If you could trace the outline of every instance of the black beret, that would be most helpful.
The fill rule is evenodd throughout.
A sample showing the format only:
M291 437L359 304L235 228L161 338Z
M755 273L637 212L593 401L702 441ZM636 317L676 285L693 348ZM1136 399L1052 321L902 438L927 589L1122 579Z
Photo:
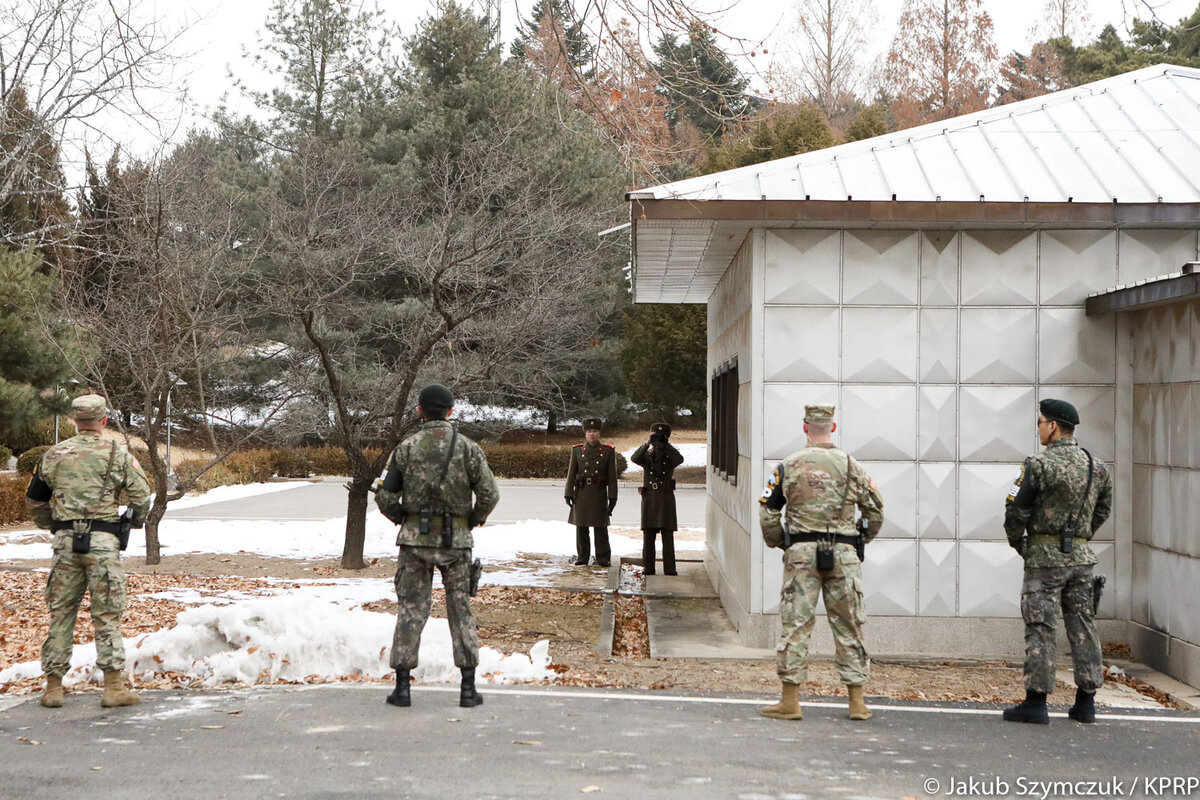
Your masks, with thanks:
M1077 409L1067 401L1055 399L1042 399L1039 404L1039 409L1043 416L1049 419L1072 426L1077 426L1080 421Z
M602 430L602 421L598 418L588 418L584 420L583 426L584 430Z
M421 391L418 398L418 404L421 408L429 410L448 410L454 406L454 394L443 384L433 383L424 387Z
M651 432L654 433L660 434L665 438L669 438L671 434L671 426L664 422L653 423L651 427Z

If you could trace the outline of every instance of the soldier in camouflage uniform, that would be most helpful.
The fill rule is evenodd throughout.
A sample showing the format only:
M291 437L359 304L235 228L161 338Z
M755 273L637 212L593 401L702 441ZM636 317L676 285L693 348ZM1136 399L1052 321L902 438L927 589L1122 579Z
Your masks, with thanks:
M477 628L469 603L473 572L480 568L471 559L472 529L483 524L499 500L498 486L480 446L459 433L448 420L455 400L447 387L431 383L419 393L418 412L424 423L418 432L401 442L390 455L384 479L376 490L375 501L384 515L401 526L396 540L400 549L395 584L399 605L390 663L396 671L396 689L386 698L389 704L400 707L411 706L410 671L417 666L420 638L430 612L433 571L436 566L441 573L453 646L454 663L461 671L460 707L476 707L483 702L474 685L478 656Z
M643 534L643 565L645 575L655 575L655 536L661 532L664 575L677 575L673 537L677 524L674 471L685 460L680 451L669 443L671 428L665 421L652 425L649 441L638 447L630 456L630 461L643 467L643 485L639 490L642 496L641 523Z
M798 701L799 685L807 681L808 651L818 597L822 591L834 640L839 673L848 690L850 719L865 720L872 716L863 699L864 686L869 676L869 658L863 644L862 626L865 622L861 565L855 547L855 508L868 520L867 540L873 539L881 528L883 501L874 483L856 460L832 445L831 434L836 428L833 406L805 406L804 428L809 446L787 457L773 472L760 498L760 522L766 544L784 549L784 577L780 603L782 634L777 650L777 670L782 682L782 702L762 709L762 715L784 719L802 719ZM817 553L826 550L827 565L820 563Z
M40 704L57 709L63 702L62 680L70 665L77 614L85 592L89 592L97 653L96 663L104 672L103 708L139 704L140 698L125 687L123 672L125 660L120 624L125 605L125 577L119 557L119 503L123 493L133 513L132 527L141 527L149 511L152 498L148 482L136 458L120 443L100 437L107 422L106 401L98 395L88 394L74 399L71 410L79 434L50 448L43 456L28 487L26 503L37 527L53 530L53 559L45 593L50 615L49 633L43 644L41 658L47 683Z
M1049 724L1046 697L1054 687L1056 628L1060 605L1071 648L1077 692L1068 716L1081 722L1095 722L1094 693L1103 683L1101 649L1093 618L1093 569L1097 560L1088 542L1111 513L1112 481L1107 467L1080 447L1073 434L1080 417L1074 406L1062 400L1046 399L1040 402L1037 429L1044 452L1027 458L1006 500L1005 530L1009 543L1023 556L1025 566L1020 608L1025 625L1026 658L1024 668L1026 699L1003 713L1004 720Z
M594 528L596 564L602 567L610 566L611 553L608 530L611 515L617 502L618 476L615 448L600 442L601 419L589 418L584 421L585 442L573 446L565 488L565 501L570 508L569 523L577 527L577 551L576 566L586 566L589 558L589 528Z

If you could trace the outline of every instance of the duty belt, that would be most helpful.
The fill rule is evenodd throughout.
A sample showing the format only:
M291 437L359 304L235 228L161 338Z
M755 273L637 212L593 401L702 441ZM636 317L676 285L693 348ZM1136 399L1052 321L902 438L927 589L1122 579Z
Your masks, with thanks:
M855 545L858 537L851 535L832 535L828 533L812 532L798 532L790 534L790 539L793 544L797 543L812 542L827 542L832 538L835 543L844 544Z
M58 532L66 530L72 530L75 522L80 521L87 522L92 532L105 532L119 535L121 526L120 521L113 521L91 520L83 519L85 520L56 520L52 522L51 528L52 532Z
M577 478L575 483L577 487L584 486L601 486L606 485L608 479L599 477L589 477L587 478Z
M1032 534L1029 538L1030 545L1038 545L1045 544L1052 545L1056 547L1060 544L1060 537L1056 534ZM1074 544L1084 544L1090 540L1085 537L1073 537Z
M653 479L647 480L645 488L652 490L673 490L675 487L675 479Z

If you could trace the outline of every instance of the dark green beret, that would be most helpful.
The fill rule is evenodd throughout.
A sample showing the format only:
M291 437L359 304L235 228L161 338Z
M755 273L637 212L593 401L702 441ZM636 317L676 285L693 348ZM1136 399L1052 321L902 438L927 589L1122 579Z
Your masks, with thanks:
M422 408L428 410L448 410L454 406L454 394L443 384L433 383L424 387L421 391L418 398L418 405Z
M602 421L598 418L586 418L583 424L584 430L602 430Z
M671 434L671 426L664 422L653 423L651 427L651 432L660 434L664 436L664 438L669 438Z
M1042 399L1039 404L1039 409L1042 415L1048 419L1074 426L1078 425L1080 421L1077 409L1069 402L1057 399Z

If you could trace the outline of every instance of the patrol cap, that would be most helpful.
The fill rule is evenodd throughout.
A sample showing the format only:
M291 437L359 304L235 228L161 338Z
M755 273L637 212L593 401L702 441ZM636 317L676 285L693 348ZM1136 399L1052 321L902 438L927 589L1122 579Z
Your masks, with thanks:
M72 417L77 420L84 421L95 421L105 418L108 413L106 400L102 396L93 393L79 396L72 401Z
M1077 426L1080 421L1077 409L1069 402L1057 399L1042 399L1039 404L1039 409L1042 415L1051 420L1064 423L1071 426Z
M651 427L651 433L656 433L661 434L665 438L669 438L672 430L670 425L664 422L656 422Z
M450 389L440 383L433 383L425 386L418 395L418 406L427 410L448 410L454 406L454 396Z
M805 411L804 422L809 423L817 423L832 422L834 417L835 406L829 405L805 405Z
M591 417L584 420L583 425L584 430L596 430L598 431L602 429L602 422L600 418Z

